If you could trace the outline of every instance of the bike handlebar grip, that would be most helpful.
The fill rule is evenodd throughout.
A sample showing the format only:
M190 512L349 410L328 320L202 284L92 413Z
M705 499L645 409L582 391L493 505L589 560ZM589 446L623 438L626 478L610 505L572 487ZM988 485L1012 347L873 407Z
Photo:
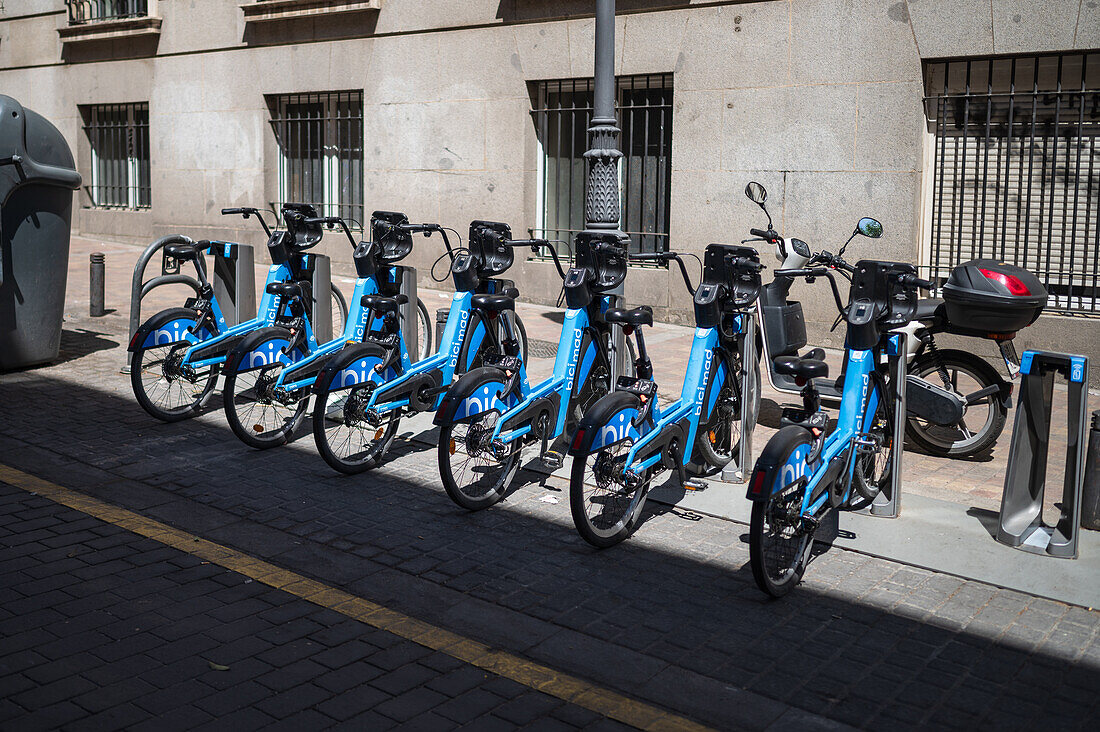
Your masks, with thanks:
M898 282L904 286L913 286L921 289L930 290L934 289L935 285L933 282L919 278L915 275L902 275L898 277Z
M676 258L677 254L673 252L654 252L650 253L641 253L632 255L628 258L632 260L643 261L668 261Z
M251 213L251 209L243 208L224 208L220 210L222 215L231 215L236 214Z
M732 266L740 268L752 269L757 272L762 271L765 267L765 265L747 257L730 257L729 262Z

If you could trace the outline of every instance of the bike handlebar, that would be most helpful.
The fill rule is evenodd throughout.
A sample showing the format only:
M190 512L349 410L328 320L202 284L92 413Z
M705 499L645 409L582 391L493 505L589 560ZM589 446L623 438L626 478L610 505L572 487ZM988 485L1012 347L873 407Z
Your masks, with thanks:
M688 292L694 296L696 288L691 285L690 278L687 272L686 267L678 252L654 252L652 253L641 253L629 256L629 259L635 261L670 261L675 260L679 267Z
M241 215L246 219L253 215L258 219L264 229L266 234L270 237L272 232L270 228L262 216L259 210L253 207L234 207L230 208L225 208L221 209L221 215Z
M920 278L915 275L906 274L899 276L898 280L901 285L906 287L911 286L926 290L932 290L935 286L934 282Z
M741 257L730 255L725 258L728 264L738 268L750 269L756 272L759 272L766 268L763 264L747 257Z
M763 230L755 228L750 228L750 234L757 237L760 237L770 242L776 240L779 236L778 232L770 229L768 230Z
M313 217L302 219L305 224L313 224L326 225L330 227L338 225L342 228L353 248L357 246L356 242L344 220L341 217L334 216L330 217Z

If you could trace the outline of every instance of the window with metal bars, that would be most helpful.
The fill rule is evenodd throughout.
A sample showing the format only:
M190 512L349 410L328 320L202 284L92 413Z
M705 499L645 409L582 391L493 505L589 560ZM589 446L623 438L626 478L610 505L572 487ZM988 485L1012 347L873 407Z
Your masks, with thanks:
M81 109L85 124L84 129L90 143L91 157L90 185L86 188L94 207L139 209L151 207L149 125L149 103L129 103L86 106Z
M361 91L338 91L268 96L272 127L280 150L279 171L279 201L275 203L276 208L284 202L310 203L316 206L320 215L341 217L360 228L364 217L363 118L363 97Z
M636 252L668 251L671 167L673 78L671 73L621 77L617 78L617 106L623 155L620 166L621 229L631 235L631 251ZM586 165L583 155L588 148L588 134L594 101L592 83L588 78L537 82L533 86L534 108L533 113L539 144L538 206L535 232L547 238L571 241L573 235L585 227L584 196Z
M69 23L74 25L90 22L148 16L148 0L66 0L68 12Z
M1100 53L1076 53L1027 57L930 62L925 64L926 112L935 134L930 231L929 265L934 276L945 277L953 266L973 258L996 258L1031 270L1045 283L1051 295L1048 310L1100 314L1100 146Z

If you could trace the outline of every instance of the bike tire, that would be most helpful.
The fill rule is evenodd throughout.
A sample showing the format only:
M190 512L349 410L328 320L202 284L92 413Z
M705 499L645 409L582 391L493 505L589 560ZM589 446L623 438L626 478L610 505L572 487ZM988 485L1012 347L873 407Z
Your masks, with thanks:
M223 411L234 434L247 445L256 449L265 450L280 446L288 442L306 414L309 403L308 395L291 407L277 402L267 391L283 367L282 362L243 372L233 368L226 368L226 376L223 394ZM270 327L265 338L254 341L254 346L273 339L290 341L292 337L289 330L279 327Z
M771 597L778 598L787 594L801 581L807 565L813 537L789 520L794 512L794 506L801 507L803 489L792 482L790 486L774 492L766 499L753 502L749 531L750 564L755 582L760 589ZM782 466L797 463L799 459L795 452L803 450L802 463L811 443L810 433L801 427L785 427L775 434L765 448L768 457L777 456L773 464L780 465L765 478L767 489L773 488L776 481L783 479L784 471ZM787 535L776 539L776 530Z
M969 438L952 439L950 430L952 426L943 427L925 423L911 415L906 418L906 435L918 448L929 454L942 457L965 458L981 454L991 449L1002 433L1007 420L1007 407L996 393L987 397L981 402L988 405L989 411L981 428ZM964 373L977 384L976 390L1000 383L1002 379L996 369L976 355L953 349L941 349L938 353L949 374L957 383L959 374ZM940 386L935 357L930 353L925 353L908 366L909 373L928 379ZM968 432L964 415L963 429ZM968 405L968 413L974 405Z
M425 303L418 296L416 306L418 325L418 339L419 361L428 358L434 351L433 332L431 320Z
M893 452L897 445L894 433L894 412L890 396L881 372L877 372L872 378L879 396L875 412L870 421L870 428L864 431L878 436L882 442L882 448L875 453L856 454L852 486L863 501L853 501L853 496L848 497L847 510L862 510L872 503L892 477Z
M503 499L518 470L521 449L515 442L511 443L511 452L501 461L492 456L484 457L486 453L480 439L471 430L492 431L489 421L496 412L489 412L481 415L469 422L448 423L440 428L437 455L441 480L448 495L456 504L469 511L484 510ZM482 476L481 480L469 480L470 476L479 472L478 467ZM457 471L453 459L457 454L460 462Z
M191 345L189 341L184 340L148 347L137 347L130 357L130 378L132 390L140 406L154 418L169 423L181 421L200 414L215 389L221 369L220 365L212 366L205 376L200 374L193 382L181 376L170 377L164 373L164 366L168 358L181 356ZM154 329L159 325L181 318L194 318L194 311L184 308L171 308L156 314L144 323ZM177 406L167 407L164 399L170 395L175 387L181 397ZM198 387L198 393L192 392L188 399L181 381L185 381L193 387ZM161 381L161 390L159 397L154 386Z
M592 546L603 549L620 543L631 535L636 528L642 514L651 479L651 472L647 471L637 486L631 487L611 488L614 481L611 475L601 475L600 461L612 461L624 457L630 446L630 440L625 440L609 447L589 454L574 456L570 474L570 509L574 524L581 537ZM597 509L595 513L589 510L593 506Z
M364 472L377 466L390 448L400 426L400 410L389 411L382 425L372 425L367 422L362 406L372 387L366 385L331 391L328 384L318 384L312 417L313 435L320 455L330 467L339 472L350 475ZM363 357L363 351L357 351L347 359L349 363ZM381 362L386 358L386 351L379 346L377 356ZM339 364L341 369L348 364Z
M733 423L742 421L740 413L731 416L727 419L719 416L718 405L716 405L715 416L705 425L700 425L696 435L696 448L698 457L703 460L702 471L692 470L700 475L713 474L723 469L737 454L740 448L740 441L743 437L746 425L741 425L737 440L733 441L728 454L718 452L717 442L724 438L722 430L726 429L732 434ZM760 398L760 361L754 358L755 378L755 392L749 397L752 401L752 409L747 428L754 428L759 415ZM741 374L739 369L734 375L740 392Z
M347 322L348 314L348 307L346 299L340 290L334 284L331 285L332 315L331 323L333 339L341 336L344 330Z

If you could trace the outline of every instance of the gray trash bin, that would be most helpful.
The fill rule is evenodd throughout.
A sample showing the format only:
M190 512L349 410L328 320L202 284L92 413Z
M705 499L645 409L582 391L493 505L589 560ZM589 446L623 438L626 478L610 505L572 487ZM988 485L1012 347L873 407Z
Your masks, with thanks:
M73 192L81 183L70 149L60 132L42 116L25 108L12 97L0 95L0 369L12 369L51 361L58 356L64 308Z

